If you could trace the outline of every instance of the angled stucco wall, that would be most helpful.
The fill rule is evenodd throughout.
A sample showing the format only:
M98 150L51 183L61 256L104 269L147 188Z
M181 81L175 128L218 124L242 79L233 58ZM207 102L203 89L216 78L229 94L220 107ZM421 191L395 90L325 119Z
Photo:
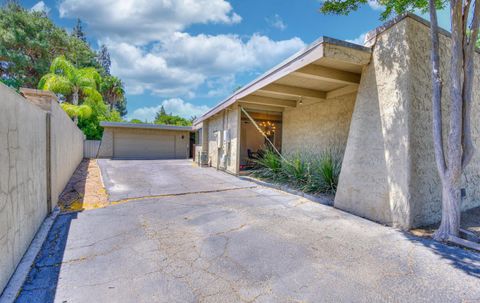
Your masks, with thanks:
M336 207L385 224L408 227L410 223L410 213L408 192L409 180L409 162L408 101L406 93L408 89L409 46L404 38L407 30L406 23L402 21L380 35L373 49L372 58L369 65L364 68L356 100L347 144L334 205Z
M114 153L114 145L113 147L114 141L114 129L112 128L104 128L104 131L102 137L101 144L99 149L98 158L112 158Z
M0 101L2 108L0 115L0 291L5 286L45 217L57 203L59 195L70 178L83 156L83 134L72 121L63 111L57 103L54 95L50 93L28 89L21 89L27 99L0 83Z
M439 222L441 212L440 185L434 159L432 132L431 107L431 84L429 55L430 43L428 26L416 18L406 17L378 35L374 46L371 63L364 69L353 115L335 202L336 207L379 222L405 229L432 223ZM480 159L477 152L463 179L468 193L463 205L464 209L480 205L479 188ZM444 106L448 96L448 37L442 35L441 39L443 80L445 84L444 94ZM475 92L472 121L475 144L479 146L480 124L479 93ZM445 105L444 118L449 116ZM480 83L478 73L474 83ZM475 66L479 66L478 54Z

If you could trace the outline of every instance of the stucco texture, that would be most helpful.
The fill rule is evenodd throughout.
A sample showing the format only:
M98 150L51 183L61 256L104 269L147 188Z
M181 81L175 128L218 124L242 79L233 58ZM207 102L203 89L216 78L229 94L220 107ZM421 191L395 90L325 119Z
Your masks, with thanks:
M0 98L2 106L0 113L0 291L4 288L10 276L26 250L47 213L46 130L46 113L36 106L30 103L12 90L0 83Z
M346 144L355 101L355 94L350 94L341 97L325 100L321 102L311 102L306 101L294 108L288 108L283 112L282 135L282 153L287 154L296 153L317 154L326 148L334 145L343 151Z
M431 83L429 54L430 44L428 27L414 18L407 17L377 36L373 47L372 60L364 69L356 101L334 206L382 223L405 229L432 223L439 221L441 212L440 187L439 179L434 160L432 132L431 107ZM467 197L463 205L464 209L479 205L478 188L479 157L477 153L466 173L465 183L467 190ZM449 61L448 52L448 37L442 36L441 41L444 88L444 104L448 96L448 75L445 71ZM474 97L473 124L475 142L478 147L480 121L478 104L479 96L477 91ZM474 83L479 83L478 75ZM475 62L478 67L478 55Z
M408 40L411 46L411 76L410 81L411 115L411 123L412 143L414 147L412 154L412 168L411 193L414 206L413 226L418 226L438 222L441 218L441 185L436 168L433 147L431 119L431 91L425 88L431 87L431 74L429 62L430 50L429 29L422 24L411 19L408 23L409 31ZM462 202L462 209L466 210L480 205L480 92L478 88L480 84L480 55L476 52L475 61L475 77L473 89L472 116L472 137L474 145L477 149L474 157L463 175L462 184L466 191L466 195ZM449 111L448 113L449 85L450 39L442 34L440 38L441 52L441 72L444 83L442 96L443 100L444 134L444 142L447 142Z
M57 103L55 96L51 93L28 89L23 90L27 99L0 83L0 98L2 105L2 110L0 114L0 269L0 290L4 287L30 243L46 215L56 206L60 194L83 157L83 134Z
M83 144L85 137L81 130L76 126L57 102L52 102L51 111L51 127L50 131L51 151L52 199L52 207L56 206L60 195L83 158Z
M238 174L239 170L239 128L240 114L238 106L234 104L234 106L223 111L209 119L208 120L208 157L210 166L223 170L233 174ZM230 136L230 141L227 145L223 144L223 131L228 129ZM216 137L217 131L222 137L222 143L219 149ZM226 164L221 162L222 156L224 153L226 156Z

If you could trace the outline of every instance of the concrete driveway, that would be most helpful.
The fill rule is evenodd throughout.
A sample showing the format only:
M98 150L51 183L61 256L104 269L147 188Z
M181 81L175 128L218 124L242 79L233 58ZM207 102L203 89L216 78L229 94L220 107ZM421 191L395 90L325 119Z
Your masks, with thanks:
M290 194L257 186L209 168L195 168L185 161L101 161L104 180L109 192L114 199L144 195L158 196L128 201L100 209L60 215L55 223L17 302L320 302L480 302L480 255L414 237L326 206L320 205Z
M111 201L116 201L141 197L162 196L178 194L199 193L220 190L227 190L236 189L254 186L252 183L241 180L234 176L224 173L220 173L213 169L199 169L193 166L192 160L160 160L156 161L146 160L114 160L100 159L98 162L101 169L104 182Z

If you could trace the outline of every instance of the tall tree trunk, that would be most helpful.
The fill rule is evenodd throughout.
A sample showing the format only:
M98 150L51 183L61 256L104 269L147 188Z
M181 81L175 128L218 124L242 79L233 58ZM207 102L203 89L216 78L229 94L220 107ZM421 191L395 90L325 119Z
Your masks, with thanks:
M450 0L451 24L451 61L449 79L450 90L449 103L450 107L447 160L445 158L442 130L441 103L441 93L442 87L440 78L438 24L436 14L435 0L429 0L429 5L431 20L432 55L433 101L433 124L435 155L438 170L442 184L442 219L439 229L434 233L434 238L441 241L448 240L450 236L458 237L460 229L461 201L461 175L473 156L474 150L471 135L471 128L470 123L473 80L474 76L473 59L479 24L480 0L475 0L475 9L473 14L470 39L467 34L467 24L472 0Z

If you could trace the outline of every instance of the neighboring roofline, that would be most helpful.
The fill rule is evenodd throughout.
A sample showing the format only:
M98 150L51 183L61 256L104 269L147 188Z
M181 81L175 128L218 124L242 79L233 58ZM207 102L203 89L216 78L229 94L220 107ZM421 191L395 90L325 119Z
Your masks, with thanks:
M237 97L259 82L269 77L294 62L300 60L315 50L323 44L326 43L334 45L346 47L357 50L370 52L371 48L349 42L325 36L321 36L321 37L301 50L280 63L246 85L228 97L194 121L194 124L199 123L212 116L222 109L229 106L237 101Z
M160 130L183 131L193 131L193 128L190 126L186 126L164 125L156 124L140 123L136 123L116 122L112 122L102 121L101 123L100 121L100 126L104 127L119 128L142 129L155 129Z

